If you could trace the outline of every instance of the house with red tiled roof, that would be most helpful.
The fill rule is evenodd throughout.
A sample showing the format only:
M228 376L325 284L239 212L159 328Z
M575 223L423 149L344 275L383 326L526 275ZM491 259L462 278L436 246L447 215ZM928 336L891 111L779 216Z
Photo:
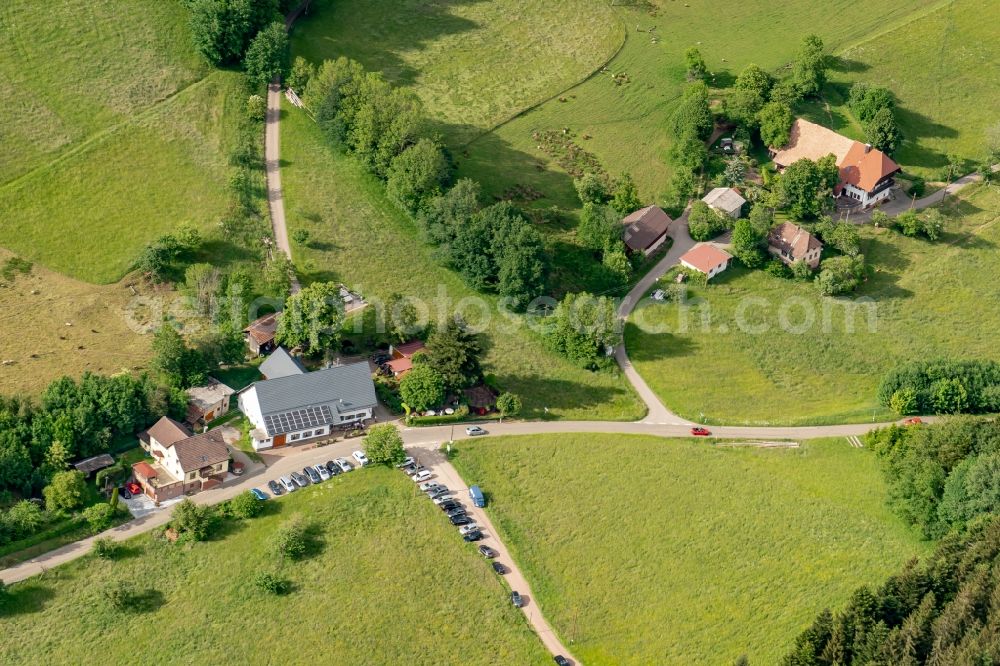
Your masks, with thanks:
M728 266L733 256L709 243L701 243L680 257L680 263L687 268L703 273L708 280L724 271Z
M801 227L791 222L785 222L774 227L768 235L768 251L789 266L797 261L803 261L813 269L819 266L823 244L813 235Z
M280 312L275 312L256 319L243 329L244 338L251 353L257 356L269 353L275 348L275 336Z
M804 158L814 161L833 153L840 172L840 181L834 189L834 195L848 199L850 204L868 207L888 197L894 183L893 176L901 170L895 162L881 151L871 146L848 138L820 125L798 118L793 124L788 142L784 147L771 149L774 162L781 171L794 162Z
M132 465L133 475L145 494L155 501L161 502L188 493L198 492L221 484L229 468L229 450L219 428L193 435L181 424L165 416L140 436L140 441L152 457L152 461L142 461Z
M415 354L427 350L424 342L417 340L414 340L394 346L390 346L390 353L391 359L385 365L397 379L406 374L413 366L412 359Z

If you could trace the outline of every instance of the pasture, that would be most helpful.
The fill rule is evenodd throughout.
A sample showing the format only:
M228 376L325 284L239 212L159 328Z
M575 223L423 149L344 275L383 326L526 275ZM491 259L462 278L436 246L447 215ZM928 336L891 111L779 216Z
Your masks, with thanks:
M472 545L466 544L404 475L381 467L349 474L268 503L265 515L243 523L229 523L210 541L183 546L146 535L126 542L125 552L113 563L89 556L13 586L0 622L4 630L4 663L9 664L123 662L138 654L155 655L158 662L261 663L316 661L340 664L405 663L489 663L544 664L550 661L521 613L511 606L505 587ZM315 535L308 556L299 561L283 563L267 551L270 536L282 522L298 512L310 521ZM123 612L113 611L101 597L101 587L112 579L130 580L141 593L141 600ZM294 588L285 596L270 595L257 589L249 579L259 571L275 571ZM100 636L99 643L81 636Z
M111 283L121 278L146 243L188 220L207 230L225 209L226 147L234 126L233 113L243 113L243 78L234 72L214 72L194 53L187 27L188 13L181 3L140 0L129 2L63 2L40 13L32 2L16 0L0 10L0 75L12 93L0 113L0 125L6 129L0 147L0 246L71 277L95 283Z
M489 499L488 512L531 584L539 606L562 639L587 666L607 664L729 664L745 653L753 664L776 664L798 634L823 607L839 608L857 585L879 583L909 558L928 551L884 506L885 492L873 453L853 448L843 439L807 441L798 449L725 448L703 441L597 434L489 438L463 443L453 460L467 482L480 484Z
M635 313L626 329L626 345L633 364L668 407L687 418L714 423L790 424L856 422L892 418L875 402L875 390L884 372L898 363L916 358L954 357L1000 359L996 341L1000 312L994 305L1000 298L1000 195L995 188L976 187L962 191L960 199L950 199L943 209L947 216L944 236L937 242L906 238L894 231L862 227L862 250L870 267L869 276L853 298L835 299L820 297L814 284L773 277L761 271L732 268L713 280L708 287L690 286L685 304L651 304Z

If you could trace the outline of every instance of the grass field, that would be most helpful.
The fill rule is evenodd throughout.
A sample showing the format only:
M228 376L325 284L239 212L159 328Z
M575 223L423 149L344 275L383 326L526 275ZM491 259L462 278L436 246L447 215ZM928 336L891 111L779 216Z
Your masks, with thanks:
M1000 90L1000 40L996 39L997 12L974 0L954 0L898 29L890 31L844 51L841 55L847 65L833 72L825 96L832 107L816 114L815 120L834 127L853 124L842 131L856 138L863 138L844 103L851 82L862 80L889 87L898 98L899 120L906 139L893 157L909 171L934 181L947 163L947 154L953 153L970 160L982 159L984 130L999 121L996 111Z
M951 355L962 358L1000 358L996 342L1000 311L991 305L1000 297L1000 256L1000 191L978 187L947 203L946 235L936 243L906 238L894 232L863 227L863 251L873 271L856 295L872 302L855 306L855 330L849 332L844 301L820 298L813 284L774 278L762 272L731 269L705 287L691 287L688 306L655 304L636 313L626 331L626 344L635 367L670 408L689 418L713 422L777 424L860 421L891 416L876 406L875 389L884 372L904 360ZM666 333L644 333L634 324L636 316ZM874 330L870 329L867 316L873 307L876 314ZM814 324L796 333L810 314L815 317ZM828 308L830 325L824 333L824 307ZM738 326L741 313L748 327ZM688 331L679 330L686 318Z
M455 463L468 483L479 483L489 498L489 513L532 585L536 598L555 630L584 664L729 664L742 653L754 664L775 664L803 627L824 607L839 607L858 584L877 584L910 557L928 551L884 506L885 491L872 453L853 448L843 439L805 442L798 450L723 449L705 442L616 435L582 434L540 437L496 438L469 443L456 454Z
M327 147L317 126L304 113L287 107L282 123L283 183L289 229L305 228L310 231L310 247L293 247L297 266L306 280L339 280L370 298L384 299L394 291L424 299L434 317L462 310L471 324L480 322L477 309L462 299L480 299L454 272L441 268L432 255L432 249L420 241L413 223L386 199L380 182L362 172L358 162ZM545 350L538 336L525 328L504 332L508 321L492 310L491 322L485 336L487 347L484 362L487 372L495 374L501 386L522 396L527 417L627 420L639 418L645 410L620 372L595 373L584 370ZM492 308L493 298L483 298Z
M375 0L355 5L332 0L317 0L310 6L309 15L295 23L293 51L315 63L346 55L400 85L411 85L424 102L429 115L440 127L451 144L457 145L532 105L581 80L614 53L624 37L624 27L608 6L586 0L563 0L557 4L543 0L506 0L502 2L457 1L429 3L418 0Z
M461 172L488 184L491 192L502 192L515 182L531 186L547 195L539 204L577 205L572 191L561 185L562 170L537 147L533 131L569 128L579 145L596 155L613 176L624 170L633 174L644 200L658 199L669 177L669 167L664 163L671 144L667 125L684 84L684 51L697 45L716 78L709 83L716 88L728 87L742 68L752 62L772 71L791 61L804 35L816 31L824 40L828 50L835 52L861 41L875 31L883 31L901 24L933 4L933 0L917 0L903 4L886 0L874 0L863 5L847 2L817 3L806 0L784 0L778 3L759 0L705 4L659 0L614 8L628 28L626 45L603 72L562 95L566 101L552 100L469 146L469 158L459 163ZM520 168L513 168L509 161L493 159L498 145L522 157ZM627 74L630 83L615 85L613 75Z
M411 483L400 473L380 468L348 475L269 504L270 514L235 527L221 538L189 547L176 546L145 536L128 542L126 555L111 564L88 557L11 587L12 603L0 618L4 633L5 664L90 663L96 659L98 645L82 636L100 636L100 662L125 662L139 654L153 655L159 663L323 663L350 664L397 663L544 664L550 661L522 615L510 605L504 586L485 560L466 544L426 500L418 498ZM320 543L314 554L299 562L285 564L281 572L295 587L288 596L270 596L256 590L248 580L255 572L278 567L267 551L269 535L293 513L303 513L317 529ZM101 604L99 586L112 577L133 581L144 594L146 608L117 613Z
M108 374L143 367L150 355L151 336L138 336L129 326L123 311L132 297L130 290L119 285L97 286L83 283L46 269L36 264L28 274L14 274L11 279L0 279L0 361L0 394L37 393L55 379L64 375L76 377L86 371ZM11 255L0 249L0 263L7 261Z
M187 220L207 229L225 209L226 146L235 113L242 113L241 76L230 72L211 72L193 51L187 27L188 13L180 3L133 0L126 2L63 2L42 12L27 0L16 0L0 10L0 73L9 93L0 115L5 140L0 141L0 246L73 277L96 283L114 282L124 274L145 243Z

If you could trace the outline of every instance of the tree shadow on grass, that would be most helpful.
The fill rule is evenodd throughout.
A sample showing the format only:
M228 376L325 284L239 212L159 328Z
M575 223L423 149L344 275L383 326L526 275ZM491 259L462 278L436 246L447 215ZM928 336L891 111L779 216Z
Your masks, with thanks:
M154 612L164 605L166 599L162 592L153 588L147 588L134 595L131 600L129 609L131 612L146 613Z
M697 344L691 336L683 336L670 332L650 332L644 331L633 321L628 321L625 327L625 340L636 341L642 336L648 337L655 335L656 344L637 344L625 345L630 360L633 364L637 362L650 362L673 358L678 358L692 355L697 349ZM676 307L675 304L657 304L648 307Z
M43 610L48 602L55 597L55 592L49 587L29 581L19 584L7 593L7 599L0 606L0 618L35 613Z
M832 55L827 57L827 63L830 69L840 72L857 73L868 71L871 67L867 63L842 56L834 56Z

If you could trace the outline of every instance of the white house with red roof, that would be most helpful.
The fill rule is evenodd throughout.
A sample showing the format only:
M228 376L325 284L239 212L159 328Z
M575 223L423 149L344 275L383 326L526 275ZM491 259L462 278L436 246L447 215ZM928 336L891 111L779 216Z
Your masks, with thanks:
M733 256L709 243L701 243L680 257L680 263L687 268L706 274L706 279L710 279L722 272L727 268Z
M894 183L893 176L901 170L895 162L881 151L871 146L845 137L823 126L799 118L793 123L788 144L780 149L772 149L773 159L778 168L783 169L796 161L804 158L815 161L829 154L834 154L840 174L840 181L834 189L834 195L848 199L863 207L869 207L888 197Z

